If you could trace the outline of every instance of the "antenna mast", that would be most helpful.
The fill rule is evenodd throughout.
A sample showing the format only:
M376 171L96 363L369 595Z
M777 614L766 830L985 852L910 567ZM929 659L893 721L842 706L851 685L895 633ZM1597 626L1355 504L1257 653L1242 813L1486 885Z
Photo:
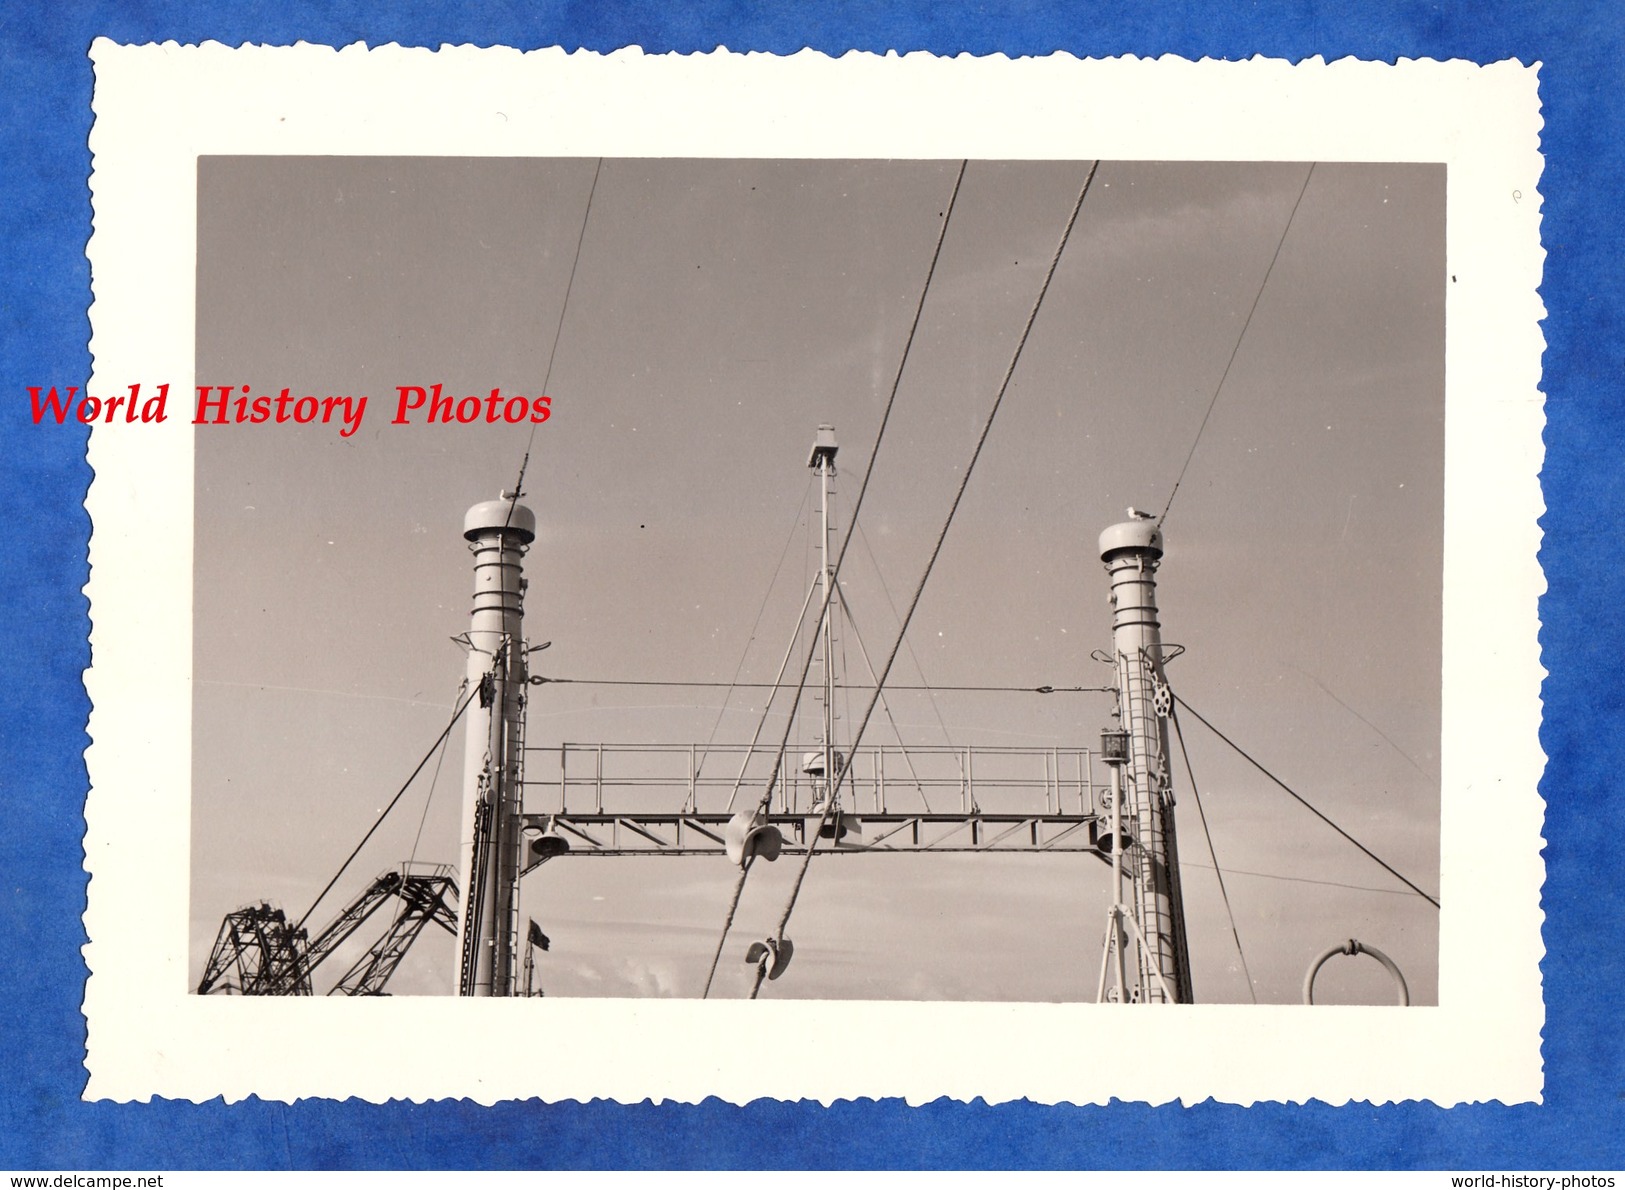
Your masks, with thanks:
M819 478L821 486L821 524L820 547L821 562L820 593L824 610L820 638L820 649L822 660L822 775L826 790L832 788L840 761L834 747L834 696L835 692L833 628L838 599L832 587L834 581L830 553L831 524L830 511L837 445L832 425L820 424L807 464Z

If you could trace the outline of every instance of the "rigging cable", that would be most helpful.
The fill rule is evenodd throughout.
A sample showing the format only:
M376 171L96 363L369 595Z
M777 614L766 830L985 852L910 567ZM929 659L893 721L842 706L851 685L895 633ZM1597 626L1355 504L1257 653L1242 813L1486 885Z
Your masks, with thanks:
M920 797L926 813L933 812L907 748L903 747L902 735L889 704L880 693L878 684L874 688L880 699L880 704L891 727L892 733L897 740L899 752L913 780L916 791ZM872 681L879 683L878 679L843 591L838 590L837 595L859 649L860 655ZM964 765L960 764L962 781ZM850 707L848 703L848 717L850 717ZM842 690L851 689L843 685Z
M737 683L713 681L645 680L618 680L544 677L538 676L531 679L535 684L573 684L619 686L778 690L783 683L755 682ZM1111 693L1117 689L1112 686L1087 686L1059 687L1047 684L1035 686L953 685L907 685L889 684L886 688L896 691L1008 693L1050 694L1061 693ZM837 683L836 690L873 690L872 686Z
M1315 162L1309 168L1265 274L1208 406L1186 458L1163 510L1157 521L1157 528L1161 528L1193 457L1249 327L1279 256L1314 171Z
M442 737L439 747L439 754L431 780L428 793L408 861L409 865L415 861L416 854L426 822L427 816L435 791L449 742L449 734ZM467 677L461 680L457 694L454 697L453 702L467 690Z
M940 552L1018 364L1100 163L1097 159L1087 174L985 421L933 549L917 585L895 641L852 743L855 752L877 704ZM778 946L782 947L787 926L816 848L850 767L850 763L841 766L830 782L830 788L818 829L809 833L808 844L774 937ZM766 963L759 965L750 998L756 999L767 972Z
M952 747L953 741L935 697L933 688L927 683L920 660L910 641L905 640L905 645L924 689L928 691L928 700L947 746ZM875 573L880 588L895 619L900 619L897 609L866 534L860 528L859 533L860 541ZM1038 693L1054 693L1054 687L1036 688ZM893 685L892 690L908 689L912 687ZM1101 687L1099 691L1104 692L1109 688Z
M317 906L332 888L405 793L412 783L450 734L453 727L479 691L475 686L462 700L438 738L418 763L404 783L323 889L292 929L295 934L302 928Z
M830 612L830 606L866 495L921 319L968 164L968 158L960 163L909 330L904 343L898 366L866 466L864 475L829 583L791 706L780 748L759 805L764 812L770 807L772 795L780 776L785 750L796 721L796 713L817 648L817 636ZM749 869L748 863L743 866L736 884L701 997L708 995Z
M1373 852L1277 777L1210 722L1178 694L1174 692L1173 697L1176 703L1187 710L1246 761L1324 822L1368 857L1436 908L1440 908L1440 902L1422 889Z
M548 388L581 254L582 247L604 158L598 157L585 208L572 263L544 375L542 395L547 395ZM538 423L532 421L518 477L503 528L508 529L513 513L513 506L523 494L522 484L529 460Z
M1409 897L1414 895L1410 890L1395 888L1382 888L1275 873L1269 873L1233 867L1227 870L1234 876L1244 876L1295 883L1345 889L1355 891L1393 896ZM1206 870L1208 866L1192 861L1181 860L1182 865Z
M790 531L750 629L735 670L728 684L730 695L719 708L696 768L696 778L709 756L709 748L713 745L722 720L725 715L732 690L740 688L738 680L749 654L749 650L756 638L756 634L799 528L803 509L809 504L812 487L812 475L809 471L808 484L793 519ZM763 722L767 714L767 707L763 708ZM770 695L768 706L773 702Z
M831 673L828 678L828 695L832 703L839 702L840 716L831 715L831 724L829 745L833 749L835 745L836 725L839 718L851 722L851 698L849 689L843 684L837 686ZM847 635L856 636L857 630L846 603L842 588L837 586L835 590L836 602L846 617L845 625L850 631L839 636L840 663L838 673L848 673L850 666L847 645ZM832 608L831 630L840 622L835 618ZM857 642L860 649L864 648L860 637ZM885 712L890 719L889 706ZM893 720L894 735L897 727Z
M547 392L559 342L579 262L603 161L601 155L597 161L586 204L573 260L564 295L546 370L544 374L543 395ZM533 438L535 430L535 422L531 432Z
M1176 709L1169 717L1173 724L1202 828L1217 879L1220 892L1252 1003L1257 1004L1257 995L1243 949L1224 879L1224 873L1219 864L1203 806L1177 714Z
M773 702L782 686L782 681L804 622L807 610L817 589L817 583L811 583L808 587L790 642L787 646L767 699L750 742L746 748L725 809L731 812L750 761L771 713ZM759 688L764 684L748 684Z

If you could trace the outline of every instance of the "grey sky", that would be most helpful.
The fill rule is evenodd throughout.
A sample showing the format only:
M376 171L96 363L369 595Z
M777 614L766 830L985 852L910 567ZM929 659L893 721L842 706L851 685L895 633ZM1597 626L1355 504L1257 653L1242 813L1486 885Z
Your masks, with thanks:
M351 440L326 427L202 427L197 433L192 967L198 968L224 911L265 898L302 912L443 726L459 678L470 578L460 527L463 510L513 482L529 427L388 425L392 386L440 382L456 393L540 392L595 163L589 160L206 158L199 162L198 382L372 396L364 428ZM541 527L528 561L530 636L555 642L537 668L556 677L728 680L788 538L792 542L740 677L770 679L806 587L810 534L796 528L813 428L832 421L841 442L838 525L855 497L958 164L934 162L610 161L603 164L525 488ZM1319 164L1170 516L1161 589L1165 635L1190 650L1169 668L1176 691L1429 892L1437 890L1445 170L1438 166ZM1175 164L1103 163L909 637L932 684L1100 685L1109 674L1088 656L1110 638L1095 536L1130 504L1158 510L1167 498L1302 186L1308 164ZM1105 908L1104 866L1082 857L973 857L816 859L791 927L797 961L774 996L1091 999ZM889 595L901 607L917 578L1089 163L970 163L862 520ZM1192 759L1260 999L1290 1002L1314 953L1352 935L1394 955L1423 1003L1436 999L1437 914L1189 722ZM527 879L524 896L555 942L543 963L548 994L697 994L733 878L725 861L565 859ZM530 742L706 741L723 691L550 685L532 692ZM1105 696L937 695L954 743L1089 745L1108 714ZM1247 999L1187 781L1178 766L1180 844L1198 998ZM741 948L776 920L793 871L784 863L753 872L723 971L728 996L746 987ZM427 783L410 793L314 920L413 850ZM862 547L848 561L847 594L877 662L897 623ZM419 859L454 858L460 763L454 745L424 823ZM451 941L424 938L394 990L449 990ZM1386 998L1385 977L1348 962L1326 972L1328 998ZM943 742L930 701L899 691L892 706L910 742ZM760 698L742 691L721 720L718 743L748 740ZM918 681L907 652L894 682Z

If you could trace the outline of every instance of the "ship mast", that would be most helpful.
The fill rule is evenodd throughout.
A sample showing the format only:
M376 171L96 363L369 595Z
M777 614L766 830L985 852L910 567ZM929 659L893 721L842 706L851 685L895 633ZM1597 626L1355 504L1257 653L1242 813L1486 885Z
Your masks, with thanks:
M835 692L833 628L838 598L832 588L834 578L830 554L831 525L830 512L837 446L832 425L820 424L807 464L818 477L821 485L820 578L820 594L824 611L820 636L820 650L822 665L822 774L826 789L833 788L838 760L834 745Z
M1113 862L1113 891L1101 978L1101 996L1106 998L1107 968L1116 966L1116 998L1143 1003L1189 1003L1192 999L1190 966L1175 841L1167 717L1172 709L1172 696L1166 681L1154 578L1162 553L1162 532L1148 516L1129 509L1130 520L1108 527L1099 538L1100 555L1110 578L1118 729L1105 733L1103 752L1113 771L1110 846ZM1128 926L1133 931L1137 958L1133 980L1127 979L1125 954ZM1131 902L1124 904L1125 871Z
M1165 674L1154 578L1162 555L1162 533L1151 520L1130 510L1130 520L1110 527L1100 536L1100 554L1110 580L1117 725L1103 738L1102 757L1112 770L1108 824L1089 818L1092 846L1109 855L1114 877L1098 996L1122 1003L1189 1003L1192 999L1191 973L1175 843L1168 724L1173 705ZM510 996L518 993L518 891L524 830L557 826L522 813L525 692L528 680L523 624L523 558L535 535L535 515L510 493L469 509L463 529L474 559L474 596L468 636L467 681L478 698L469 708L465 743L462 886L466 891L459 934L461 996ZM832 426L820 426L807 463L820 481L821 570L817 588L826 611L816 639L823 666L820 747L802 759L817 802L832 796L846 759L835 747L835 612L841 600L831 559L831 510L837 449ZM992 819L975 808L967 766L966 805L960 816L975 850L985 849L977 835ZM836 840L859 827L837 812L823 835ZM1021 816L1035 848L1045 845L1037 818ZM661 846L667 854L686 854L679 823L658 828L679 831L676 842ZM878 818L888 818L877 770L875 795ZM1073 832L1078 824L1056 807L1056 825ZM700 819L690 788L690 817ZM566 815L561 777L559 819Z
M514 995L524 716L527 664L523 633L523 555L535 536L535 514L505 491L499 499L474 505L465 516L464 534L474 559L474 597L468 634L467 681L479 696L468 712L464 751L464 779L462 887L465 891L458 940L461 965L458 994L468 996L507 996Z

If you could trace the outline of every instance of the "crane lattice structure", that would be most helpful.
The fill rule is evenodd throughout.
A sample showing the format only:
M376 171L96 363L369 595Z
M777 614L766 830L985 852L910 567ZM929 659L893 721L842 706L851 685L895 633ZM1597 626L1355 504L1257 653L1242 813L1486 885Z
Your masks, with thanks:
M397 898L401 905L387 930L358 958L328 993L352 996L384 995L387 983L414 942L431 923L453 934L457 927L457 883L451 868L444 865L422 865L427 871L406 865L380 874L311 941L306 931L289 922L283 911L263 902L226 915L197 990L198 994L298 996L312 994L312 972L360 929L386 902Z

